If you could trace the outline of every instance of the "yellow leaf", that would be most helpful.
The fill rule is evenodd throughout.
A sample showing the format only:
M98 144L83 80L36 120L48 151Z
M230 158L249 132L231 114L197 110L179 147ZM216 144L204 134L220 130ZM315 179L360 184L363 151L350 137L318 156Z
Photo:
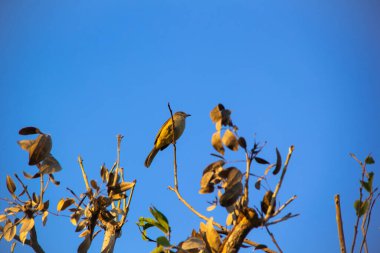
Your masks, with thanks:
M26 218L21 221L22 225L21 230L20 228L20 233L19 238L20 236L20 240L24 245L24 243L29 232L34 226L35 223L33 218Z

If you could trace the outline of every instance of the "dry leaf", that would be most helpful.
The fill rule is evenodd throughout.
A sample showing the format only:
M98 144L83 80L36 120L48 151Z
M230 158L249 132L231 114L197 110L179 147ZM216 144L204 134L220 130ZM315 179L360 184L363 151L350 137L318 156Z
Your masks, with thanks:
M191 237L186 240L186 241L182 243L181 248L181 249L186 250L191 250L196 249L201 250L205 249L206 245L204 241L200 238L196 237Z
M70 198L66 198L68 199L61 199L57 205L57 211L62 211L66 209L68 207L74 203L75 203L75 200Z
M217 253L221 243L220 235L218 233L215 229L213 225L213 218L210 218L207 223L206 226L206 235L207 241L212 251L212 253Z
M20 239L20 240L24 245L24 243L29 232L34 226L35 223L33 218L26 218L21 221L22 224L19 235Z
M215 132L212 136L212 138L211 143L215 150L221 154L222 155L224 155L225 149L224 151L223 143L220 137L220 131Z
M226 207L231 205L235 203L241 195L242 194L243 186L241 182L239 182L232 187L230 188L226 188L226 190L224 194L220 197L219 201L221 205L221 206Z
M222 110L224 110L224 106L222 104L218 104L217 106L212 109L210 113L210 117L213 123L215 123L220 120L222 119Z
M13 239L17 231L17 229L15 225L11 222L10 222L6 223L6 224L3 229L3 235L5 240L9 242L10 241Z
M19 132L20 135L27 135L38 134L42 132L38 129L39 128L34 127L25 127L19 130Z
M80 245L77 252L80 253L87 253L88 249L89 249L91 244L91 240L90 235L87 235L84 240Z
M234 133L228 129L227 129L224 134L222 139L222 143L230 149L234 151L237 151L239 146L237 139Z
M45 134L40 134L35 141L35 143L30 147L29 152L29 165L35 165L37 164L46 158L50 153L52 146L52 140L50 136Z
M47 218L49 213L48 211L44 211L42 216L42 220L43 226L45 226L47 222Z
M35 142L35 140L21 140L17 142L22 149L29 152L30 148Z
M40 173L43 174L51 174L59 171L63 169L62 168L57 160L50 154L42 161L40 168Z
M11 177L7 175L6 179L6 183L8 191L13 195L16 190L16 186L14 182Z

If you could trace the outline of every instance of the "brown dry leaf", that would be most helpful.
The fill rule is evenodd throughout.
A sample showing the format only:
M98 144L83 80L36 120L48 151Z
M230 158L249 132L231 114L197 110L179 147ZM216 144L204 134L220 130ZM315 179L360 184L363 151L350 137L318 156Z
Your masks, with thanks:
M40 134L35 141L35 143L30 147L29 152L29 165L35 165L42 161L43 160L49 155L52 148L52 140L50 135L42 134Z
M80 245L77 252L80 253L87 253L89 248L90 248L91 242L91 240L90 235L87 235L84 240Z
M71 198L67 198L65 199L61 199L57 205L57 211L62 211L64 210L71 205L75 203L75 200Z
M224 134L222 139L222 143L230 149L234 151L237 151L239 146L238 141L234 133L228 129L227 129Z
M13 242L10 249L10 253L13 253L16 245L16 242Z
M35 140L21 140L17 142L22 149L29 152L30 147L35 143Z
M232 122L230 116L231 115L231 111L227 109L221 111L222 115L222 125L227 126L232 126Z
M265 194L262 201L261 202L261 211L266 215L272 199L273 193L273 192L269 190ZM275 202L271 213L272 214L273 214L275 210L276 204Z
M100 189L95 180L91 180L90 183L93 189L97 191L99 191L99 189Z
M218 104L217 106L212 109L210 113L210 117L213 123L215 123L221 119L222 119L222 110L224 110L224 106L222 104Z
M199 192L199 194L203 194L215 192L214 191L215 188L213 184L209 184L209 185L205 187L200 189Z
M45 226L47 222L47 218L49 213L48 211L44 211L42 216L42 220L43 226Z
M227 217L226 220L226 226L229 226L233 224L234 220L234 213L232 212L230 212Z
M101 176L103 183L108 182L109 174L108 170L105 166L104 163L101 168Z
M126 198L126 194L120 193L116 193L118 194L113 194L109 197L113 200L121 200Z
M217 121L215 125L216 131L221 131L222 127L222 120L221 119Z
M90 234L91 233L90 230L86 230L82 232L79 236L81 238L86 236Z
M215 150L221 154L222 155L224 155L225 149L224 151L223 143L220 136L220 131L215 132L212 136L212 138L211 143Z
M206 235L207 241L212 251L212 253L217 253L221 243L220 235L218 233L215 229L213 225L213 218L210 218L207 223L206 226Z
M230 167L220 172L219 175L220 177L225 179L226 181L226 187L224 188L230 188L234 186L236 184L240 182L241 182L243 175L240 170L235 167Z
M51 174L62 170L62 168L57 160L50 154L42 161L40 168L40 173L43 174Z
M186 240L186 241L182 243L181 248L181 249L186 250L194 250L192 249L204 250L206 246L205 242L200 238L196 237L191 237Z
M278 174L279 170L280 171L282 164L282 160L281 155L278 149L276 147L276 157L277 155L276 167L273 172L274 175Z
M221 206L226 207L231 205L235 203L241 195L242 193L243 188L243 184L240 182L231 187L232 188L226 188L226 190L224 194L220 197L219 201L221 205Z
M238 143L240 146L241 147L244 149L248 148L247 147L247 144L245 138L243 137L239 137L238 142Z
M217 204L216 202L214 203L208 207L207 208L206 210L208 211L212 211L216 208Z
M214 172L213 171L209 171L205 173L202 177L200 184L202 193L207 193L207 191L205 192L204 190L210 190L211 186L213 186L212 183L210 187L210 182L214 174Z
M82 220L77 226L75 232L78 232L83 230L86 226L88 222L88 220L86 219L84 220Z
M18 205L19 206L15 206L7 208L4 210L8 215L12 215L16 214L21 211L22 211L22 207Z
M53 174L49 174L49 179L54 185L59 186L60 185L60 181L56 181L54 178Z
M26 218L21 221L22 225L19 234L20 240L24 245L24 243L29 232L34 226L35 223L33 218Z
M38 134L42 132L38 129L39 128L34 127L25 127L19 130L19 132L20 135L29 135Z
M74 213L70 216L70 220L73 225L76 226L78 225L78 222L81 216L81 213L80 212L76 212Z
M7 218L8 217L4 214L0 214L0 222L2 222L6 220Z
M8 191L13 195L14 195L14 193L16 190L16 186L14 182L10 176L8 174L6 178L6 183Z
M13 239L17 231L17 229L15 225L11 222L10 221L4 226L3 231L4 239L9 242L10 241Z

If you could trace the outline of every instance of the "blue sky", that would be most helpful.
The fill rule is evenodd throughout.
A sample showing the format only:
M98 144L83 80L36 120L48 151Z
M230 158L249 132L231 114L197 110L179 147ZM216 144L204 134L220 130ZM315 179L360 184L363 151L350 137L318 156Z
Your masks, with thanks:
M82 154L89 177L99 180L99 169L102 163L112 166L116 156L116 133L124 134L121 163L130 180L137 179L137 185L128 221L116 246L116 252L148 252L154 246L142 240L135 224L139 216L149 216L148 207L153 205L167 214L173 229L173 243L183 241L200 222L166 187L173 184L172 165L172 149L168 149L158 155L149 170L142 163L152 147L157 130L169 116L167 102L174 108L191 114L184 134L178 142L179 185L183 195L195 208L223 223L226 212L221 208L207 214L207 202L214 196L198 194L202 170L214 159L209 155L213 150L210 141L214 128L209 118L209 111L219 102L232 110L232 117L249 143L253 144L253 137L267 144L263 156L271 161L275 161L275 147L285 156L289 145L295 144L295 151L279 198L283 202L296 193L299 198L287 209L302 216L273 227L272 231L285 252L338 252L339 247L335 223L334 194L340 193L347 241L350 246L355 216L352 204L357 197L360 169L348 154L352 152L362 159L370 152L380 162L379 132L380 126L380 58L379 1L242 1L90 1L17 1L3 0L0 5L0 117L2 124L0 135L0 191L2 197L6 195L5 175L36 170L27 166L27 154L17 146L18 130L24 126L35 125L53 136L53 152L64 169L56 175L62 185L58 188L51 186L47 194L54 208L60 197L70 196L64 187L70 187L77 192L85 191L76 157ZM74 252L81 241L67 218L50 216L46 228L37 225L40 240L46 252ZM380 209L376 206L368 239L371 253L380 251L377 240L380 224ZM249 238L274 248L265 230L251 231ZM229 153L225 156L230 160L243 159L243 152ZM98 252L102 235L93 242L90 252ZM379 186L378 164L374 164L375 184ZM253 190L250 197L258 202L261 193ZM10 245L1 241L1 252L7 252ZM30 248L17 246L17 252L31 252ZM265 169L256 165L253 172L259 173ZM244 169L244 164L236 163L237 167ZM0 202L1 210L6 203Z

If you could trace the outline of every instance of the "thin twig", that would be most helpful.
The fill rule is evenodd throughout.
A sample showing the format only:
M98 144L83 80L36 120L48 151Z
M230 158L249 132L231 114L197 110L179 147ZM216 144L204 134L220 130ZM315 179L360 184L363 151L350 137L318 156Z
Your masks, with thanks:
M87 175L84 169L83 162L83 160L81 156L78 156L78 160L82 173L83 178L85 183L87 192L90 192L91 190L88 180Z
M352 244L351 249L351 253L354 253L354 250L357 236L358 228L360 217L360 216L357 212L357 217L356 222L354 228L354 232ZM360 165L362 169L362 174L361 181L364 181L365 171L366 171L365 164L364 164L358 159L357 158L354 154L351 154L351 155ZM363 193L362 194L363 187L361 183L359 190L359 203L362 203Z
M177 167L176 152L176 148L175 131L175 124L172 110L170 106L170 103L168 103L168 107L170 112L172 123L172 129L173 135L172 140L174 156L174 188L178 190L178 184Z
M281 211L287 207L285 206L287 206L298 197L295 195L293 196L289 199L276 211L275 212L272 216L273 217L278 216L276 215L280 214Z
M343 219L342 221L340 202L340 198L339 194L336 194L334 198L335 200L336 216L336 220L338 229L338 233L340 245L340 252L342 253L346 253L346 245L344 236L343 223Z
M288 213L288 214L281 218L270 222L266 222L265 225L270 226L270 225L274 225L276 224L292 218L299 216L301 214L294 214Z
M288 164L290 160L292 154L294 150L294 146L293 145L289 147L289 149L285 164L284 165L280 179L277 185L276 186L274 193L273 193L270 205L268 208L267 213L264 219L264 222L268 221L272 216L271 217L272 209L273 211L275 201L283 181L285 175L287 170Z
M178 190L170 186L168 187L171 191L175 192L179 200L187 207L196 215L200 218L206 221L210 221L208 220L211 219L203 215L196 210L183 198ZM213 221L213 225L214 225L220 229L224 231L227 231L227 229L223 226L217 222Z
M14 174L17 180L19 181L28 197L31 202L32 200L32 199L28 191L26 186L25 185L16 173Z
M269 248L265 245L252 241L246 238L245 238L243 242L246 244L247 244L256 248L257 247L261 246L260 249L260 250L265 252L268 253L277 253L277 252ZM228 233L231 231L217 230L216 230L219 234L228 235ZM264 246L266 247L263 247Z
M366 242L366 238L369 226L372 213L373 208L376 202L380 195L380 194L379 192L373 200L370 207L368 214L368 219L366 225L365 232L363 236L363 242L362 240L361 250L360 250L361 252L364 242ZM366 250L366 252L368 252L368 248L364 250ZM376 188L374 192L377 191L377 188Z
M272 240L272 241L275 245L279 251L280 253L284 253L283 252L280 247L275 238L273 234L269 229L268 226L265 226L266 229Z
M250 172L251 164L252 160L251 160L247 151L247 150L245 151L246 157L246 173L245 178L244 195L244 200L245 206L248 206L249 199L248 199L249 181Z
M69 191L70 191L71 194L79 201L80 201L80 199L75 193L73 190L67 187L65 188Z
M43 201L44 187L44 183L43 174L40 174L40 201Z
M126 204L124 212L125 212L125 215L122 216L121 224L124 224L126 218L129 211L129 209L132 199L134 191L135 186L136 184L136 180L133 181L134 184L131 189L130 194L128 201L128 203Z

